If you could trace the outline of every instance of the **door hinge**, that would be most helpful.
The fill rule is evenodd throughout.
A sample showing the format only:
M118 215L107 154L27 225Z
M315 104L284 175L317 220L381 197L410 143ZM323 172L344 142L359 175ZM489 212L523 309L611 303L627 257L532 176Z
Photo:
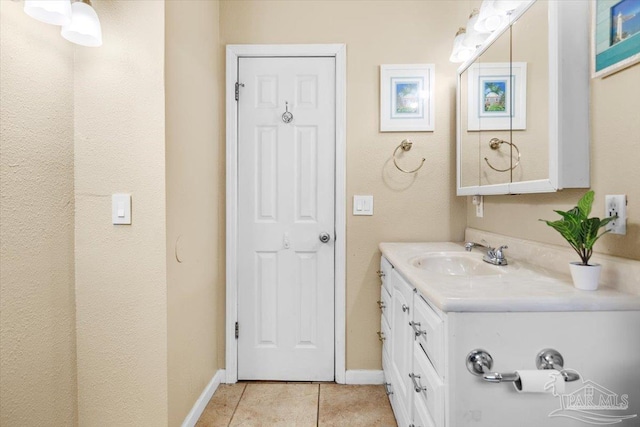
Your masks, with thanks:
M238 101L239 99L239 88L240 86L244 87L244 84L237 82L235 84L235 100Z
M235 322L235 338L238 339L239 337L239 327L238 322Z

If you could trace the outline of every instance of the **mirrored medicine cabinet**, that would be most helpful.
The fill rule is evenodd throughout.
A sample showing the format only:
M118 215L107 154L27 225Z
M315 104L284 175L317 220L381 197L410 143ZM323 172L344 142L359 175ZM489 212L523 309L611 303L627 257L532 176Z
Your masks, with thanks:
M511 16L507 27L492 34L473 56L458 69L457 94L457 195L485 195L553 192L563 188L589 188L589 111L588 2L567 0L539 0L531 2Z

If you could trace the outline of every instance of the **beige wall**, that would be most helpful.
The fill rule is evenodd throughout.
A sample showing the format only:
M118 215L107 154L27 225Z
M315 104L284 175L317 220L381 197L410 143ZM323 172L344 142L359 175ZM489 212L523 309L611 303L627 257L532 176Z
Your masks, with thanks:
M626 194L628 201L627 235L605 235L596 245L597 252L633 259L640 260L640 133L640 122L638 114L640 110L640 65L635 65L607 78L591 80L591 187L596 194L592 215L604 217L604 197L608 194ZM565 241L553 230L537 219L556 219L555 209L566 210L572 208L586 190L564 190L557 193L520 196L485 196L484 218L476 218L473 206L468 203L467 220L470 227L537 241L566 245Z
M219 81L219 40L218 1L168 1L165 6L166 169L168 334L169 426L180 425L198 397L217 370L224 367L218 360L218 342L224 339L224 322L220 321L218 300L224 301L224 272L218 264L224 253L224 236L221 232L224 193L219 187L223 185L224 155L220 151L224 144L220 136L220 113L221 97Z
M166 425L168 417L167 368L167 317L165 184L164 1L99 1L94 4L102 24L104 45L98 49L77 48L75 52L75 166L76 218L75 233L78 401L80 426ZM111 222L111 195L118 192L132 193L132 225L113 226Z
M455 65L447 61L459 16L469 13L465 2L433 1L398 2L394 1L364 2L360 1L221 1L221 44L264 43L347 43L347 98L347 198L347 369L381 369L381 352L376 333L379 329L380 313L375 301L379 298L379 280L376 275L380 254L376 246L382 241L437 241L462 240L465 221L465 199L455 197ZM436 131L432 133L379 133L379 65L384 64L398 64L434 63L436 67ZM415 165L424 156L427 160L422 170L414 176L404 175L395 169L391 160L393 149L405 138L411 138L416 144L401 162L408 167ZM374 217L352 217L352 199L353 194L374 194Z
M72 426L77 424L74 273L73 246L74 235L73 130L73 48L59 36L59 29L33 20L23 13L23 2L0 1L0 375L0 426Z

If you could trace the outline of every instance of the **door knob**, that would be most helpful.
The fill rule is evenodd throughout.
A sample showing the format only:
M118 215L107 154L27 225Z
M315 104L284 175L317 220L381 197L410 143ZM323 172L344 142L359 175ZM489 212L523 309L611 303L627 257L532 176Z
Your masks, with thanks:
M322 243L326 243L330 241L331 238L329 233L324 232L319 234L319 239Z

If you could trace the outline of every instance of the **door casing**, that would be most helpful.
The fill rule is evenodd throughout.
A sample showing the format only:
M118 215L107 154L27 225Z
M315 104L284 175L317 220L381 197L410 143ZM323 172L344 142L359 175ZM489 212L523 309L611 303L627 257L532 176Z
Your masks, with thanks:
M225 365L226 383L237 383L237 357L238 351L235 330L238 300L237 289L237 258L238 236L237 232L238 196L238 184L237 180L238 168L237 142L238 132L238 111L235 96L235 86L238 74L238 57L315 57L319 56L334 57L336 62L335 109L336 138L335 163L335 332L335 382L344 384L346 380L346 216L346 44L317 44L301 45L227 45L226 52L226 226L226 320L225 334L226 338Z

